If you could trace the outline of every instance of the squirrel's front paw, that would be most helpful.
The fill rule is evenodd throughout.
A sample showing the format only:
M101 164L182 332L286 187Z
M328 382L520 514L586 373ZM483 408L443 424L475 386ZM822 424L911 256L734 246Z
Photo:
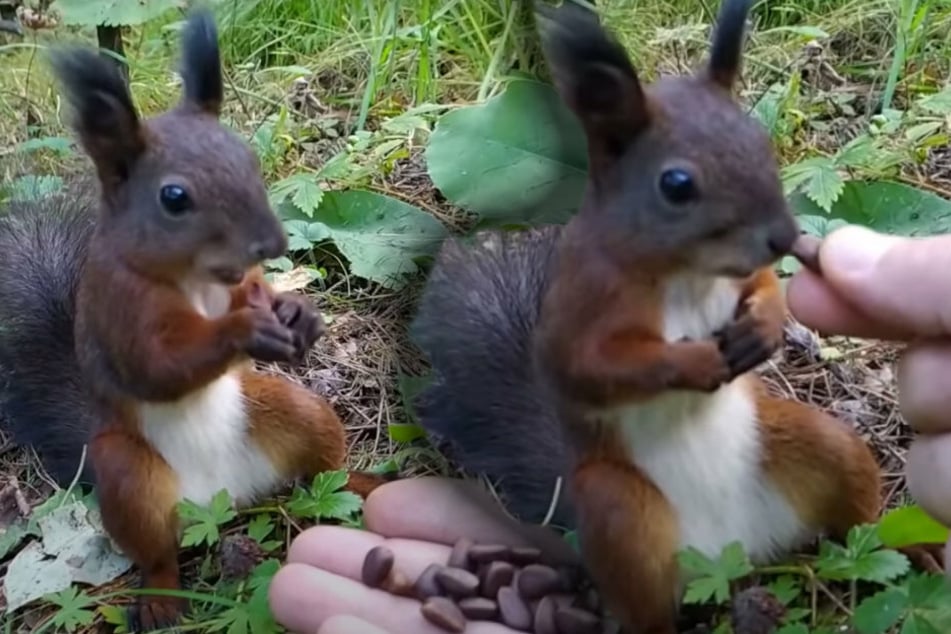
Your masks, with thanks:
M299 294L287 292L278 294L275 298L272 307L280 323L291 330L294 334L294 343L296 350L295 359L299 361L303 359L307 352L326 331L325 323L320 312L308 298Z
M731 372L731 379L748 372L768 360L782 345L782 322L776 329L775 320L759 318L754 310L748 310L740 315L736 320L718 332L714 336Z
M290 361L296 359L295 333L279 321L277 315L269 309L253 308L247 308L242 311L246 326L246 334L243 344L244 351L253 358L263 362Z

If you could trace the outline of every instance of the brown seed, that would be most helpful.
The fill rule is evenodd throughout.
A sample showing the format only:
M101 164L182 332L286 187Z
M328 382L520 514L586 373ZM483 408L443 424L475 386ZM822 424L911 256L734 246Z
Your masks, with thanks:
M529 631L532 627L533 616L531 612L516 590L512 586L507 586L500 589L498 595L497 600L502 622L506 625L514 629Z
M454 568L446 567L436 571L436 580L440 586L449 594L457 598L464 598L478 595L479 584L479 580L477 576L472 573L460 568Z
M460 633L464 631L466 624L466 619L459 607L449 599L444 597L430 597L421 606L420 610L425 619L441 628L450 632Z
M497 560L507 560L510 552L509 547L502 545L476 544L470 548L468 554L471 561L478 563L487 563Z
M388 577L382 583L381 588L392 594L402 596L414 596L414 584L410 582L406 575L397 569L393 569Z
M472 540L465 538L460 538L454 545L448 559L448 566L466 569L471 571L472 565L469 556L469 551L473 544Z
M523 566L539 562L542 554L540 549L532 547L514 547L510 549L509 556L509 560L516 565Z
M808 270L817 275L821 276L822 274L819 258L821 239L810 234L802 233L794 243L792 249L792 255Z
M381 588L392 570L395 559L394 553L388 548L384 546L377 546L370 550L366 556L362 568L362 580L364 584L372 588Z
M471 597L460 600L458 605L463 614L469 619L474 620L492 620L498 617L498 606L495 601L482 597Z
M555 620L559 634L599 634L601 629L601 623L597 616L585 610L579 608L567 607L563 607L556 610L555 616Z
M496 561L489 564L485 567L481 576L481 594L488 598L495 598L500 588L513 582L516 570L512 564L502 561Z
M555 614L557 605L553 595L549 595L542 598L536 608L534 618L534 634L558 634L557 627L555 621Z
M550 567L538 564L531 564L520 570L517 587L520 595L527 600L538 599L545 595L563 588L563 579L556 570Z
M436 574L444 567L434 563L426 567L417 579L414 585L414 594L419 600L424 601L430 597L439 596L444 593L436 579Z

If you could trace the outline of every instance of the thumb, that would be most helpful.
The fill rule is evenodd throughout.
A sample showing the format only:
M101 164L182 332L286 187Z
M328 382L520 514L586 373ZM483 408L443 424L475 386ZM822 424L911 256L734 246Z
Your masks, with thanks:
M824 281L854 307L876 321L926 337L951 335L951 235L922 238L911 238L885 235L859 226L849 226L829 234L820 246L819 259Z

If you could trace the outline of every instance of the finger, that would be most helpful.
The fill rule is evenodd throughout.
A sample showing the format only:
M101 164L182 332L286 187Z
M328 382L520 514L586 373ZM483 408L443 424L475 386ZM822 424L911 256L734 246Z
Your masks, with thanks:
M443 630L426 621L420 611L420 603L413 599L392 595L383 591L369 588L354 580L317 568L297 563L290 563L283 567L272 580L269 590L269 600L275 619L285 627L296 632L317 632L327 620L340 615L347 615L367 622L391 634L447 634ZM513 631L499 624L485 621L472 621L467 624L466 634L513 634Z
M447 564L451 547L426 541L395 538L388 539L368 531L329 525L310 528L301 533L292 543L287 556L287 562L307 564L355 580L360 580L363 563L369 550L383 544L394 552L394 568L411 580L415 580L427 566L433 563Z
M340 615L327 618L317 632L317 634L392 634L364 620L348 615Z
M501 543L513 546L531 546L541 549L545 557L554 563L577 563L579 557L563 538L550 528L517 522L504 512L497 500L475 482L449 478L427 477L399 480L388 483L374 490L364 503L364 522L368 529L382 535L451 544L464 537L483 543Z
M912 428L921 433L934 433L951 432L951 345L951 340L938 342L919 342L910 346L899 361L897 373L900 409L903 416Z
M788 281L786 293L788 307L793 316L804 325L815 330L824 335L839 335L863 338L899 341L905 341L914 338L914 333L907 329L883 323L859 311L845 300L825 281L814 273L805 269L801 269Z
M927 513L943 524L951 527L951 434L940 434L936 435L921 435L913 441L906 455L906 475L909 492Z
M922 238L910 238L884 235L859 226L849 226L829 234L820 247L819 257L824 278L842 298L862 313L875 316L876 320L894 327L913 331L922 336L939 336L951 333L951 295L946 271L951 270L951 234Z

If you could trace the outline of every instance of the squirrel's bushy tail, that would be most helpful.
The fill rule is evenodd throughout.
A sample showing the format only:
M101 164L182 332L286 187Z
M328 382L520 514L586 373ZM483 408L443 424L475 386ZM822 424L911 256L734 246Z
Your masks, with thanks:
M81 464L80 482L92 483L88 459L82 464L82 450L92 426L93 406L82 387L74 347L74 296L88 241L95 222L91 197L81 185L58 194L35 201L8 203L0 220L0 418L0 424L18 446L33 446L49 473L64 487L77 476Z
M487 476L509 512L525 522L539 523L545 518L554 499L557 479L567 466L566 446L561 439L552 404L543 395L534 375L531 349L533 332L561 227L553 226L525 232L484 232L475 236L470 247L450 237L443 245L418 306L410 336L426 355L433 369L433 382L414 403L421 423L436 444L450 460L470 474ZM573 526L573 515L563 485L550 523L567 528Z

